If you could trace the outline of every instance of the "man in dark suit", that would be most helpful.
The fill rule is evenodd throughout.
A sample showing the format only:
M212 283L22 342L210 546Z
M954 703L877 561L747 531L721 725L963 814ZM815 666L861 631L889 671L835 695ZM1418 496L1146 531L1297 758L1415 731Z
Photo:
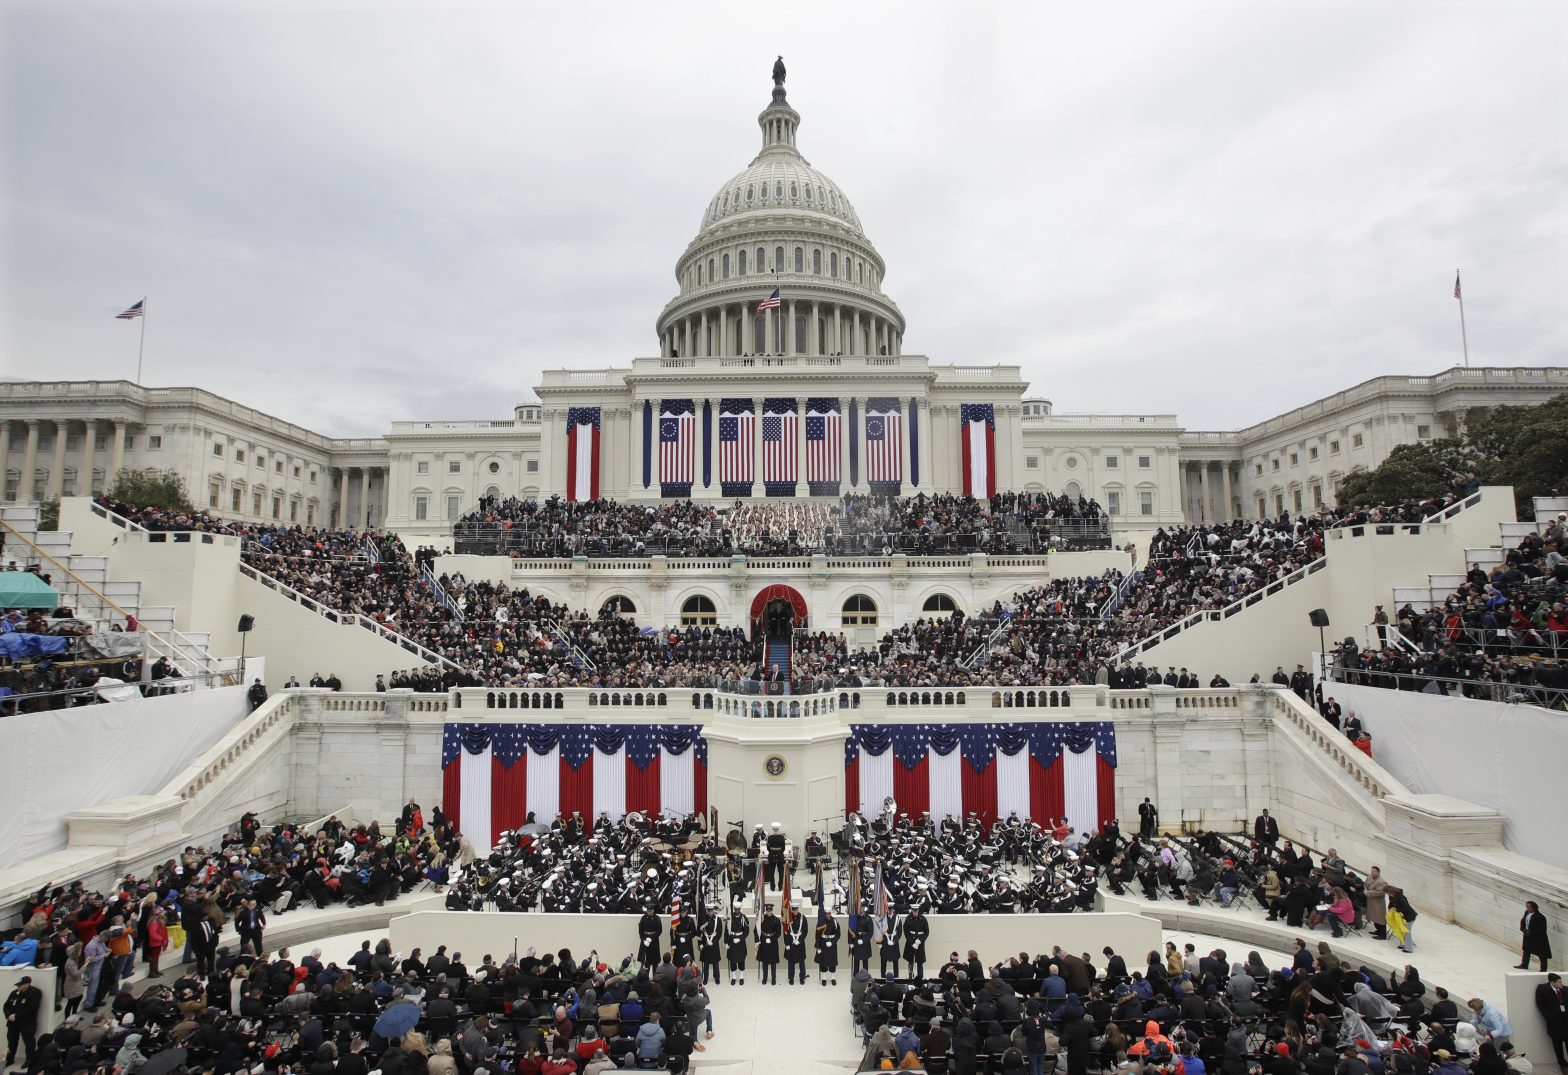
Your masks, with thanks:
M252 953L258 955L262 953L263 934L266 922L265 916L254 899L247 899L235 917L235 923L242 947L248 944Z
M1568 993L1559 974L1550 973L1546 982L1537 985L1535 993L1535 1003L1546 1024L1547 1030L1559 1068L1568 1072L1568 1058L1565 1054L1565 1041L1568 1037Z
M1279 841L1279 831L1277 820L1271 816L1268 809L1264 808L1254 823L1254 839L1261 845L1271 848Z
M1534 901L1526 901L1524 913L1519 925L1522 941L1522 949L1521 962L1516 969L1527 969L1531 958L1536 957L1540 962L1540 970L1544 972L1551 954L1547 923Z
M1158 810L1147 796L1138 807L1138 813L1140 821L1140 837L1149 838L1155 834L1157 828Z

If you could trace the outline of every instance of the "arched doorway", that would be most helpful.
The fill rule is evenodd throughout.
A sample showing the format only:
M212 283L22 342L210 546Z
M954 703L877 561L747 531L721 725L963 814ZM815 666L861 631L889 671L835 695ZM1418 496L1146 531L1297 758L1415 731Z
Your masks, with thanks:
M760 643L771 693L788 693L791 675L793 631L808 626L806 603L802 595L794 588L781 584L772 584L758 593L751 604L750 616L753 640Z

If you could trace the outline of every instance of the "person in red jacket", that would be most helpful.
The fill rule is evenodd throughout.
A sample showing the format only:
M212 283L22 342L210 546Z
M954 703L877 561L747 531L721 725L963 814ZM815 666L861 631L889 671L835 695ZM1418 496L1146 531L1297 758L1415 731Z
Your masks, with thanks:
M147 927L145 958L149 966L148 978L160 978L159 961L163 952L169 946L169 938L165 907L159 906L154 908L151 919Z

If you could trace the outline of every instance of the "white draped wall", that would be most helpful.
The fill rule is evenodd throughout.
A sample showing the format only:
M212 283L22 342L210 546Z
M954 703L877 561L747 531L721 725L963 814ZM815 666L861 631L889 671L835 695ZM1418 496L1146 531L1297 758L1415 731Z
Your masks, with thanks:
M1004 819L1014 812L1021 818L1029 818L1031 809L1030 788L1030 754L1027 749L1010 756L998 751L996 755L997 807L997 818ZM1093 760L1092 751L1089 756Z
M547 753L539 754L530 750L526 752L526 798L527 810L535 814L537 820L547 825L557 817L560 804L559 792L560 782L560 755L558 746ZM466 804L466 779L463 786ZM464 829L468 828L465 814Z
M893 794L893 776L894 752L890 748L878 756L870 755L861 747L859 751L859 768L860 810L868 819L882 813L884 801Z
M1092 833L1098 826L1098 805L1097 792L1098 784L1096 752L1092 740L1084 753L1074 753L1069 747L1062 750L1064 805L1067 818L1074 829L1081 833Z
M625 748L623 744L615 752L607 753L595 747L593 761L593 796L595 819L601 812L606 813L612 822L619 821L626 813L626 764Z
M660 795L661 811L667 814L687 815L695 810L694 793L694 773L695 749L689 749L677 756L666 752L660 757Z
M962 751L957 747L944 756L928 746L929 807L932 818L939 821L948 815L961 820L964 816L962 785Z
M460 816L462 831L477 852L484 853L491 849L492 749L487 745L481 753L473 754L465 749L460 752L461 780Z

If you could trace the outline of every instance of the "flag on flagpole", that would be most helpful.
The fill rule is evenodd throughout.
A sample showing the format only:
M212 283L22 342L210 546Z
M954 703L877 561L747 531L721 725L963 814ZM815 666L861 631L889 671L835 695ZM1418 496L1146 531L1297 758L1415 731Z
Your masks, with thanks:
M787 862L783 867L783 892L781 900L781 920L783 929L787 931L790 927L794 913L791 889L792 887L792 867Z
M144 307L145 299L139 301L123 312L115 316L118 319L134 319L143 316L145 312Z
M890 912L888 894L883 882L882 872L883 868L882 861L877 859L873 880L873 909L873 941L880 943L885 932L887 918Z
M756 901L755 916L760 929L760 920L766 903L765 899L767 886L766 877L765 859L760 855L756 862Z
M860 921L862 909L862 891L861 864L856 862L852 868L850 877L848 917L849 921L849 929L858 934L861 928Z
M816 876L817 923L819 927L825 923L827 915L826 901L827 897L825 892L821 859L817 859Z
M1462 299L1460 275L1456 270L1456 276L1453 294L1456 300Z
M772 293L760 302L757 308L757 312L761 312L769 309L778 309L781 305L781 289L775 288Z

